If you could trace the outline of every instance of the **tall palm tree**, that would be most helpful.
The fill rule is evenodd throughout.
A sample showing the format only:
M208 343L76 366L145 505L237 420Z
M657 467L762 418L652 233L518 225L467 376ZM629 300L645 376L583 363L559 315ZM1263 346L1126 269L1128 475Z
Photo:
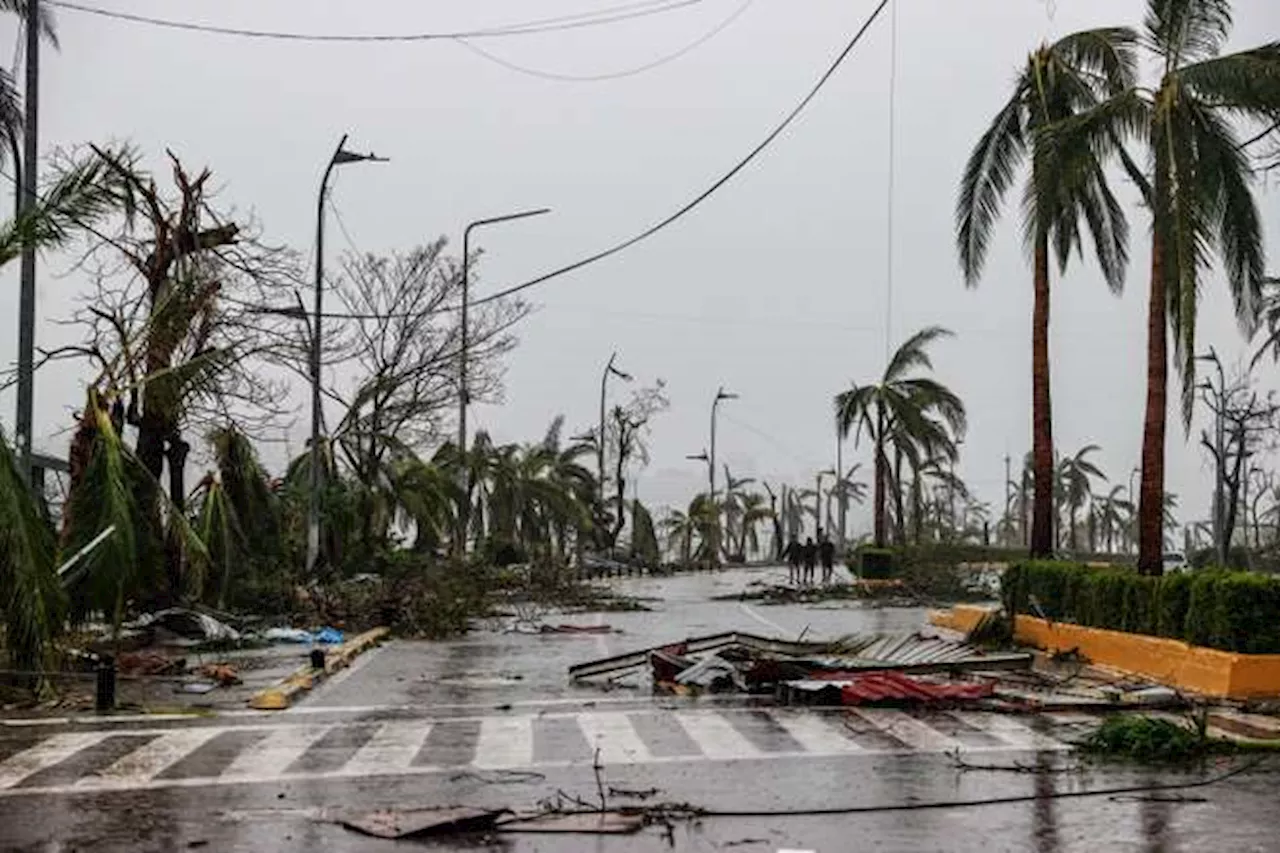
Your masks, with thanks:
M1058 478L1063 505L1066 510L1068 527L1068 546L1073 552L1078 551L1078 542L1077 517L1079 510L1083 508L1092 494L1092 482L1095 478L1106 482L1106 476L1088 457L1101 450L1097 445L1089 444L1073 455L1062 459L1058 467Z
M1056 254L1060 273L1064 273L1072 251L1081 251L1080 218L1085 219L1104 278L1115 293L1122 289L1127 258L1128 227L1121 208L1106 182L1098 146L1053 147L1042 143L1045 129L1097 105L1102 100L1134 85L1136 33L1124 27L1077 32L1033 51L1015 82L1014 92L974 147L962 178L956 212L959 255L967 286L975 286L980 278L997 216L1018 168L1030 158L1030 174L1023 194L1024 232L1033 263L1032 383L1033 445L1035 494L1030 548L1032 557L1050 556L1053 549L1053 452L1049 357L1050 253Z
M887 538L886 502L889 485L889 447L946 445L954 456L955 448L949 437L962 434L967 424L963 403L949 388L934 379L910 375L917 370L932 370L932 363L927 351L930 344L951 335L951 331L935 326L919 331L902 344L891 358L878 383L854 387L837 395L834 399L837 427L843 438L853 429L857 441L864 431L873 444L874 473L874 544L883 549Z
M1147 333L1147 382L1138 519L1138 570L1151 574L1162 573L1168 362L1168 335L1172 333L1182 388L1183 425L1189 427L1195 389L1195 336L1200 284L1213 254L1224 266L1238 321L1248 331L1257 322L1264 280L1264 257L1259 216L1251 190L1255 175L1236 133L1241 122L1274 123L1280 112L1280 41L1222 56L1232 23L1230 0L1147 0L1143 41L1158 61L1160 77L1153 88L1132 87L1054 131L1055 146L1067 149L1112 146L1152 215L1152 244ZM1145 172L1124 152L1123 138L1136 138L1149 148L1149 167Z

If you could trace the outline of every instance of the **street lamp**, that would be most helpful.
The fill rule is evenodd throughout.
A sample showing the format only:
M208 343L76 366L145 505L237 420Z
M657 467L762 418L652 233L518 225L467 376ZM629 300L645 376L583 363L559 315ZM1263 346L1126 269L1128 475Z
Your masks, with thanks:
M684 458L691 461L701 461L708 465L709 472L712 466L711 458L705 449L700 454L688 455Z
M604 500L605 476L605 429L607 384L610 376L615 376L629 383L634 377L614 366L617 356L616 350L611 356L602 375L601 382L599 416L598 457L598 480L601 500Z
M546 214L550 212L550 208L541 208L472 221L464 229L461 285L462 291L460 326L459 386L459 433L458 446L460 457L463 461L461 478L464 497L460 505L459 520L459 534L455 549L460 557L465 554L466 538L469 522L470 467L464 463L467 445L467 406L469 402L468 384L469 326L468 314L469 308L469 296L470 236L473 229L494 224Z
M353 152L344 148L349 135L343 134L324 171L318 195L314 306L315 321L312 329L310 363L310 372L312 399L312 423L310 452L308 533L306 566L308 574L313 571L319 557L320 525L319 497L320 489L320 439L322 420L321 389L321 362L323 315L323 280L325 203L330 177L335 166L362 161L386 162L388 158L380 158L372 153L366 154Z
M726 392L722 385L718 390L712 404L710 424L710 453L708 461L710 472L709 476L710 496L713 507L715 503L716 483L716 430L718 405L721 401L739 399L739 394Z

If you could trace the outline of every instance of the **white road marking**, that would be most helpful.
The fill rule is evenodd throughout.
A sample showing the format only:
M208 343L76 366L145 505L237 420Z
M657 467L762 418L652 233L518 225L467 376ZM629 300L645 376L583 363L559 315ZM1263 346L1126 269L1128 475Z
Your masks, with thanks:
M289 726L275 729L263 740L246 748L221 774L223 778L239 781L266 781L280 777L289 766L330 730L330 726Z
M510 718L490 718L482 721L472 764L483 769L501 769L530 766L533 762L533 734L531 717L514 717Z
M740 602L739 607L746 615L777 632L780 637L788 637L794 635L795 632L791 631L768 619L759 613L744 602Z
M94 745L107 737L108 733L92 732L78 732L58 734L45 739L31 747L13 755L0 764L0 790L9 788L21 782L24 778L61 762L83 749Z
M956 711L952 715L963 721L999 738L1013 748L1029 750L1060 750L1068 748L1067 745L1048 735L1035 731L1023 723L1009 716L999 714Z
M891 709L877 709L872 713L856 709L849 711L915 749L928 752L942 752L968 749L962 743L948 736L906 713Z
M78 780L77 787L98 789L116 787L131 787L137 783L149 780L222 732L217 728L201 727L173 731L152 740L93 775Z
M706 757L714 759L737 759L757 757L761 752L722 716L714 712L703 712L695 711L675 713L676 718Z
M781 727L807 751L820 754L834 754L863 752L866 751L850 738L843 735L827 723L824 715L801 711L796 712L774 711L770 714Z
M606 765L648 762L651 757L651 753L624 712L582 714L577 717L578 724L593 750L599 747L601 762Z
M354 774L375 773L406 769L421 749L432 727L429 722L416 721L412 722L394 722L381 725L374 734L345 765L344 771Z

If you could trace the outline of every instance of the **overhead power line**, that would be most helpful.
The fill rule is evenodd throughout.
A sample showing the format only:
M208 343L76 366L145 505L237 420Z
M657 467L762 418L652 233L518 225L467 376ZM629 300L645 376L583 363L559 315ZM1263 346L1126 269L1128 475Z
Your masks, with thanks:
M891 0L880 0L875 9L854 34L843 49L806 95L763 140L725 174L705 190L672 214L640 233L603 251L523 283L473 301L471 305L479 305L515 294L607 258L641 242L656 234L685 216L729 182L759 156L783 133L825 86L847 59Z
M727 29L751 7L756 0L745 0L729 16L691 42L673 52L635 67L619 71L585 75L551 72L515 63L476 45L466 38L456 39L458 44L479 56L508 70L543 79L561 82L596 82L620 79L641 74L682 58L713 39Z
M795 120L833 77L886 7L890 0L880 0L875 9L857 30L827 69L804 97L764 139L726 173L697 196L676 211L644 231L609 248L520 284L512 286L482 298L471 300L469 304L474 307L508 297L615 255L651 237L681 219L726 185L771 145ZM363 320L380 319L383 315L325 312L325 318ZM297 308L279 308L263 307L258 310L270 312L296 313ZM459 310L458 305L437 309L432 313L445 313Z
M534 20L499 26L449 32L394 33L374 34L326 34L230 27L185 20L155 17L85 5L67 0L43 0L47 5L71 11L137 24L184 31L250 39L305 42L344 43L395 43L504 37L562 31L622 22L664 13L699 4L705 0L651 0L571 15Z

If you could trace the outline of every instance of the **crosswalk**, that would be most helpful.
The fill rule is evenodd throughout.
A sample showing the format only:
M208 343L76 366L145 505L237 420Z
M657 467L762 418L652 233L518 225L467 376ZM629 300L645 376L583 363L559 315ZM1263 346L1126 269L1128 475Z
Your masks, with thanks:
M45 792L74 792L266 782L296 778L342 778L429 773L469 767L479 771L590 766L597 756L605 766L686 761L728 761L877 754L1066 749L1066 744L1011 717L979 712L909 712L887 709L859 709L840 713L809 710L719 709L605 711L369 722L220 725L216 723L152 729L64 731L20 741L0 741L0 797Z

